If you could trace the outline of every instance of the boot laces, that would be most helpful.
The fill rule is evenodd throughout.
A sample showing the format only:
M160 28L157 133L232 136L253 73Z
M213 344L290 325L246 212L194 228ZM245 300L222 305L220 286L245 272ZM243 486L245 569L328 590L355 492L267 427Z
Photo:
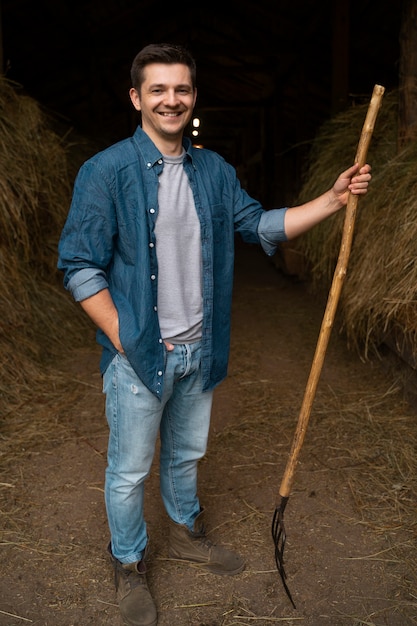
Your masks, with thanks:
M120 579L124 579L132 590L142 585L147 587L145 572L140 572L135 569L133 570L127 569L123 567L123 565L116 562L115 571L115 585L117 590L119 586Z
M212 548L215 544L209 539L207 537L205 533L205 529L203 525L198 531L192 533L195 538L198 539L199 546L204 547L208 549Z

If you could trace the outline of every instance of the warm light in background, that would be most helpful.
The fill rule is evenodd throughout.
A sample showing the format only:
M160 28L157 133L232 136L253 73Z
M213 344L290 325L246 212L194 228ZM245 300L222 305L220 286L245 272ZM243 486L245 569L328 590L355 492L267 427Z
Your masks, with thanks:
M192 121L193 131L192 129L191 133L195 139L199 136L199 130L197 130L200 126L200 120L198 117L194 117ZM195 144L194 142L193 147L198 148L203 148L203 144Z

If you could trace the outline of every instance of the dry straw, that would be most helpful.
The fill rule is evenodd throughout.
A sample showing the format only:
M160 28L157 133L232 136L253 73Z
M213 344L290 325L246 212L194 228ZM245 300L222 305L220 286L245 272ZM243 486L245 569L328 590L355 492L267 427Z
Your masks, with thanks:
M351 257L340 305L341 317L349 342L365 355L374 350L389 336L415 346L417 335L417 273L416 250L417 228L417 142L412 142L401 152L397 153L397 127L398 93L392 92L385 95L376 125L368 156L373 168L373 180L368 195L360 201ZM356 148L355 143L365 116L367 103L352 107L324 125L314 142L305 184L299 199L304 200L326 189L329 179L353 159ZM298 241L298 246L306 258L315 284L330 283L337 259L344 216L340 213L323 223Z
M49 359L83 338L82 334L90 327L62 288L62 279L56 268L58 239L69 205L72 181L68 158L69 142L66 137L60 137L53 128L52 122L35 100L21 93L19 86L0 76L0 277L2 288L0 292L0 416L10 415L15 407L21 405L40 384L47 379L46 367Z

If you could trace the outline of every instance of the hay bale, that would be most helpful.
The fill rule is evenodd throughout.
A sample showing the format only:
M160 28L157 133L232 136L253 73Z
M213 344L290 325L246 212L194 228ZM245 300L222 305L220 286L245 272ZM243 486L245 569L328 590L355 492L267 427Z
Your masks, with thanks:
M417 268L415 246L417 234L417 146L415 142L408 145L401 153L397 153L397 125L398 93L392 92L385 95L375 128L367 160L373 165L373 180L369 193L359 203L351 256L340 303L341 322L349 343L365 357L371 352L377 352L380 345L393 332L406 336L416 347L417 337ZM302 202L325 191L332 176L336 176L348 163L353 161L369 101L358 106L353 106L324 125L317 137L312 148L304 185L298 201ZM344 212L340 212L299 239L298 248L306 258L314 288L330 287L339 252L344 216Z
M68 157L71 145L67 136L60 137L53 127L53 120L43 112L38 103L21 92L17 85L0 76L0 170L3 174L0 178L0 279L2 286L0 293L0 349L2 356L0 367L0 414L8 414L15 403L20 403L44 377L43 369L50 358L62 354L63 347L82 342L85 329L92 327L62 288L62 277L56 269L58 240L69 206L74 168Z

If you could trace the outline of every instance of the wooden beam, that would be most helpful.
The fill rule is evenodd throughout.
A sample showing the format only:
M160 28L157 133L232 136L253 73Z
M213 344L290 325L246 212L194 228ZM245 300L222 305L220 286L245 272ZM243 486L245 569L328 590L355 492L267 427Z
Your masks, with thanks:
M398 143L400 149L409 142L417 139L417 0L404 0L401 29L400 32L400 58L399 81L399 120Z
M0 73L3 74L5 73L4 58L4 53L3 36L2 15L2 9L1 0L0 1Z

